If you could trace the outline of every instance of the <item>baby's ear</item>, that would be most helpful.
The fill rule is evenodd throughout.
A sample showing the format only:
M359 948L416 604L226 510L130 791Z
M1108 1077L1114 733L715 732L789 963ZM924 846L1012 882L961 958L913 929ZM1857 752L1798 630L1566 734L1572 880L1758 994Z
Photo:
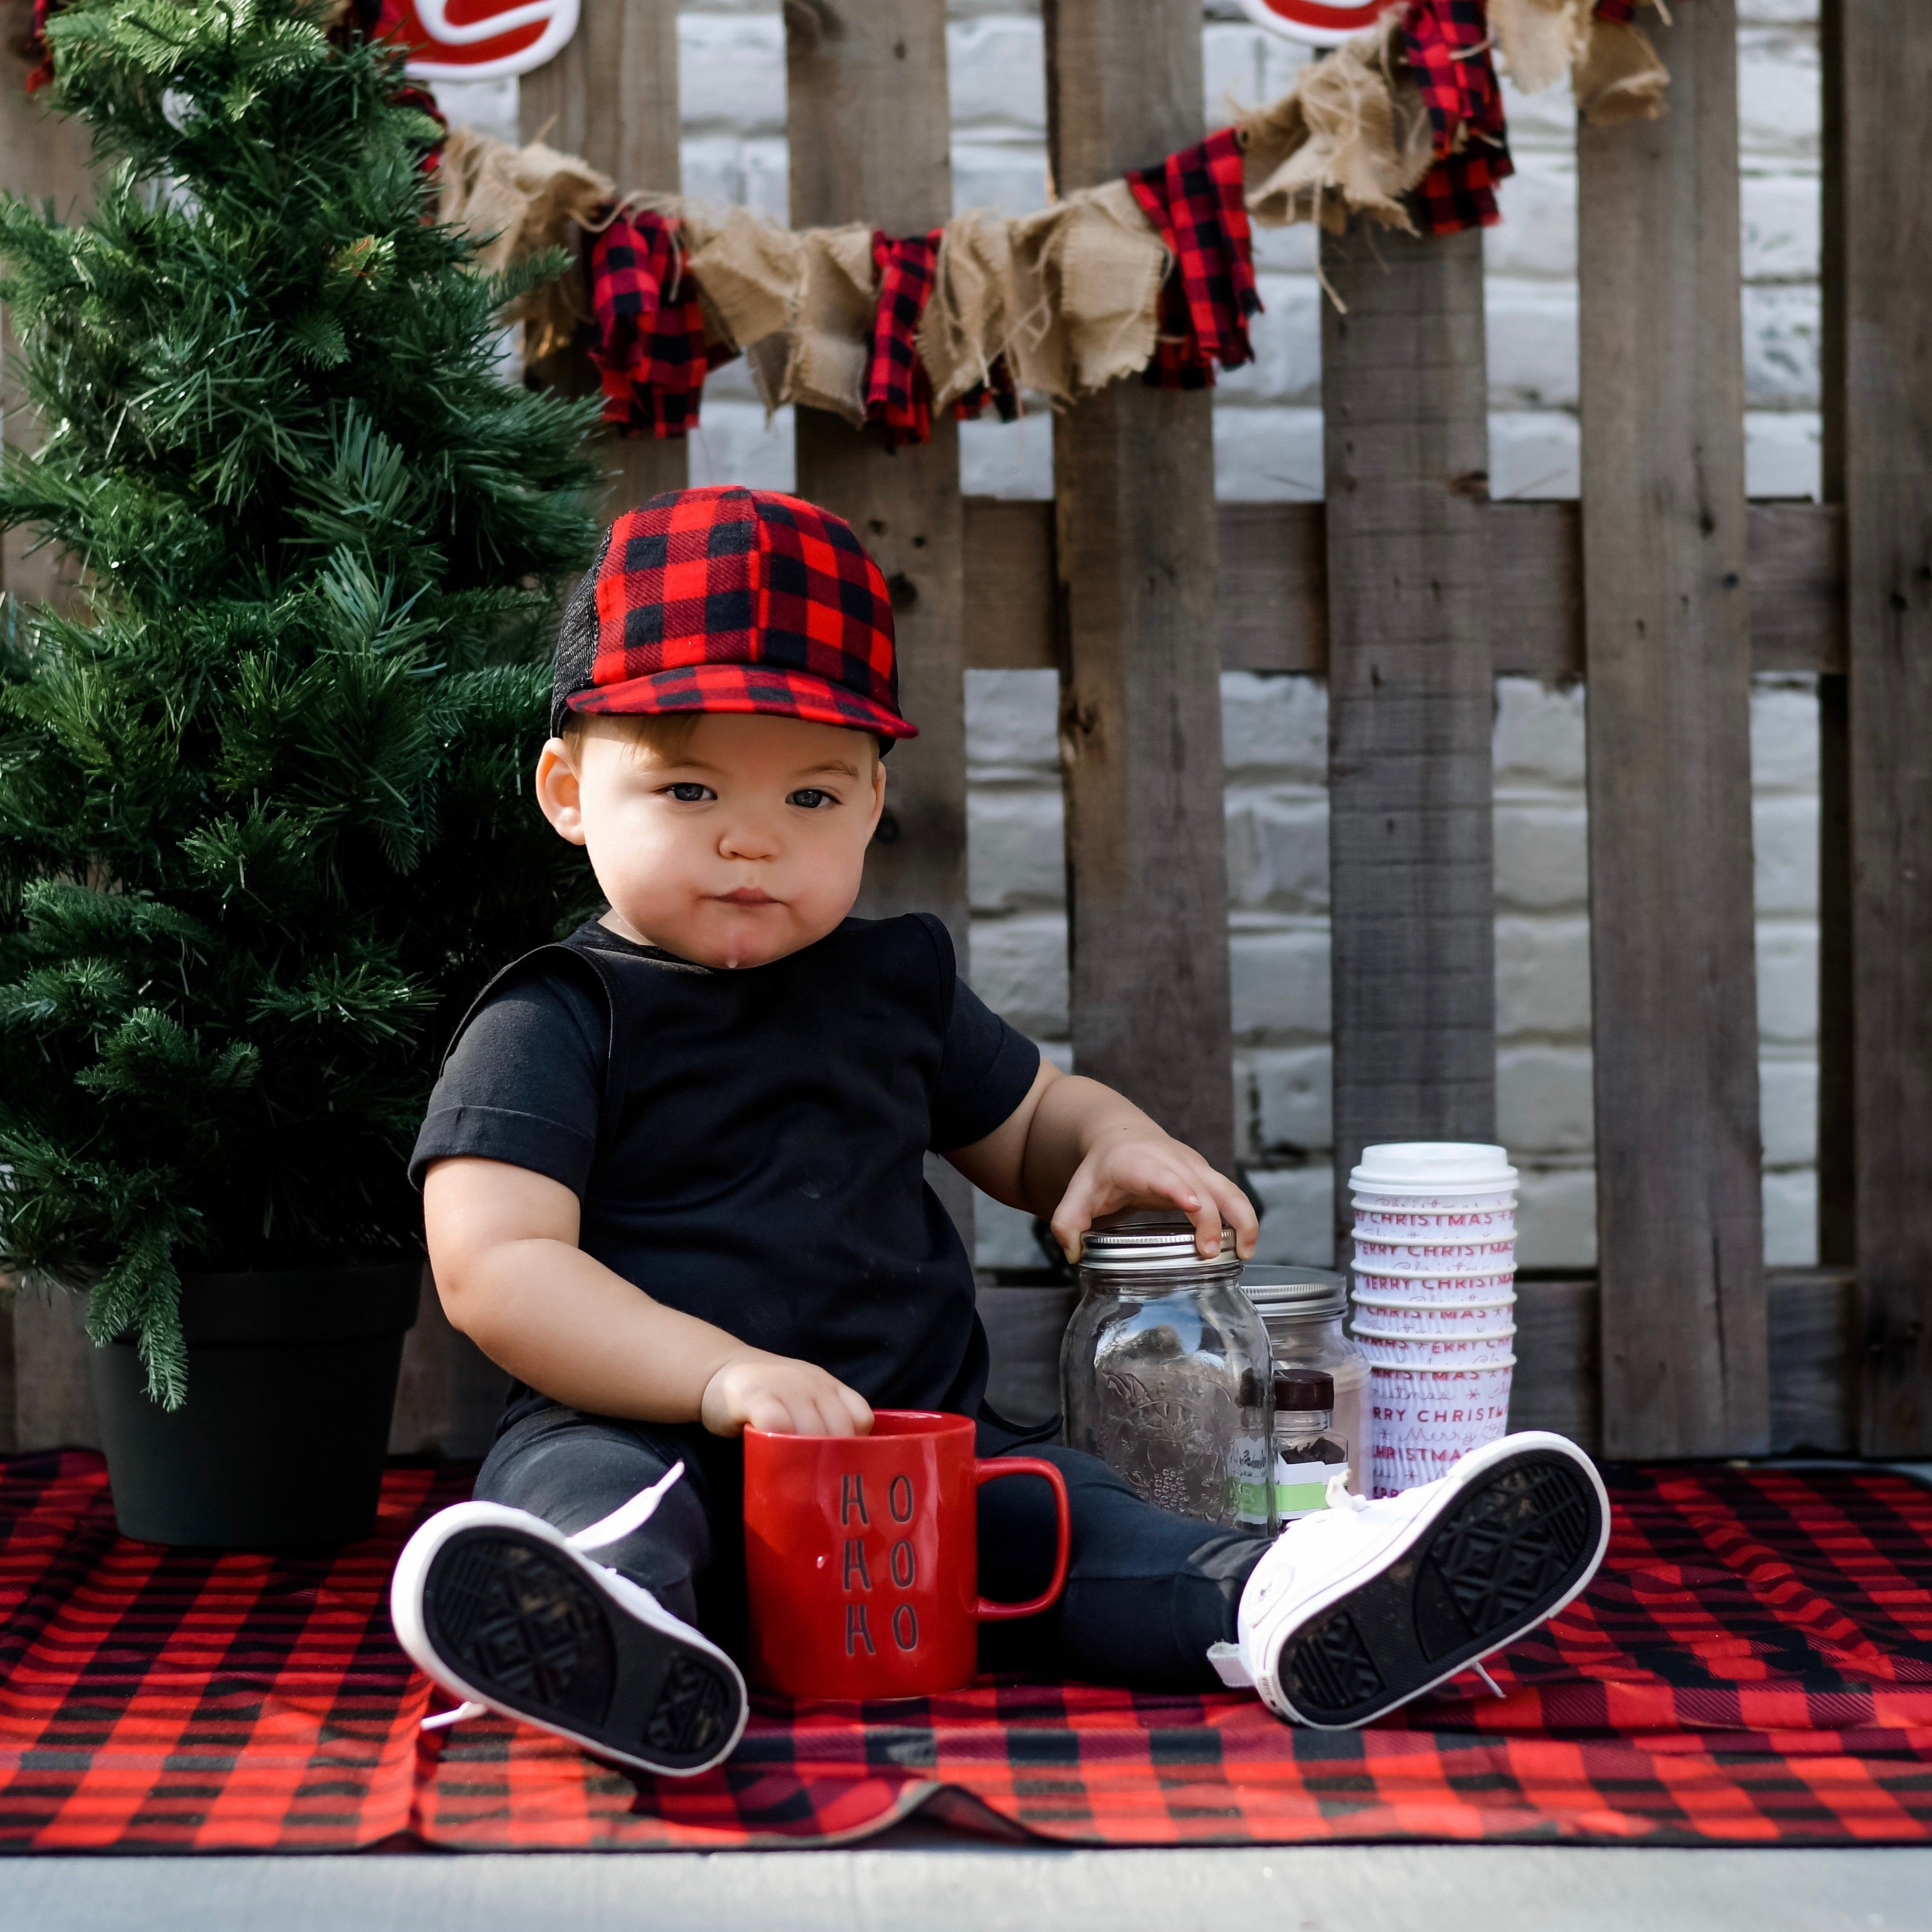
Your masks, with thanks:
M558 835L574 844L582 846L587 843L581 806L580 778L568 747L562 738L554 736L547 740L539 754L535 775L535 790L539 808Z

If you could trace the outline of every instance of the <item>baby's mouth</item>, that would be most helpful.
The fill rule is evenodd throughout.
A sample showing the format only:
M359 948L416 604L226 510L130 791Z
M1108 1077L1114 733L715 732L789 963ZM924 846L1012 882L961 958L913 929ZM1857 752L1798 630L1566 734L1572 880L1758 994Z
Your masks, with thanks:
M722 902L744 906L773 904L778 903L772 896L760 888L746 886L736 889L730 892L714 896Z

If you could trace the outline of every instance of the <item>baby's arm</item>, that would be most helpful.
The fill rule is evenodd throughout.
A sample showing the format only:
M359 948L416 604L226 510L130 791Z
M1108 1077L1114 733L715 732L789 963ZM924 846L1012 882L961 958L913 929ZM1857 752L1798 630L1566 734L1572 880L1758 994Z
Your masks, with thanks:
M946 1156L974 1184L1002 1202L1049 1218L1054 1234L1070 1259L1078 1258L1084 1234L1097 1217L1129 1206L1170 1204L1185 1211L1196 1226L1197 1249L1204 1256L1218 1253L1223 1222L1234 1232L1238 1252L1244 1258L1252 1253L1258 1225L1252 1205L1240 1189L1120 1095L1095 1080L1066 1075L1043 1060L1032 1087L1015 1112L990 1135Z
M424 1179L425 1222L434 1276L448 1318L502 1368L551 1398L592 1414L664 1423L700 1422L715 1435L735 1436L746 1426L811 1436L866 1433L872 1412L862 1396L814 1364L756 1350L716 1327L658 1304L578 1248L579 1201L570 1188L536 1172L492 1160L452 1156L434 1162Z

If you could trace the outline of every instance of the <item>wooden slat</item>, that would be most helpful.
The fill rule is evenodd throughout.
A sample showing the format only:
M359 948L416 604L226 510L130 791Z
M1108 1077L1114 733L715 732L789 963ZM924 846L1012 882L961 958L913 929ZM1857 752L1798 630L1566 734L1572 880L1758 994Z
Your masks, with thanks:
M1768 1270L1767 1275L1768 1382L1770 1390L1770 1450L1775 1454L1805 1452L1839 1455L1858 1454L1858 1415L1862 1353L1857 1342L1858 1295L1852 1270L1842 1268Z
M1322 504L1230 504L1220 506L1216 626L1223 670L1326 673L1329 660L1326 518Z
M1069 861L1072 1032L1076 1066L1114 1084L1225 1170L1234 1153L1219 660L1214 631L1216 534L1210 395L1117 382L1054 421L1055 554L1064 612L1061 726ZM1046 9L1052 177L1064 193L1103 182L1196 141L1203 132L1201 17L1196 0L1051 0Z
M978 1306L986 1331L992 1364L986 1397L995 1411L1013 1421L1030 1424L1044 1422L1058 1414L1061 1408L1058 1368L1061 1339L1079 1295L1074 1288L1054 1284L988 1287L980 1289Z
M1768 1442L1766 1310L1760 1190L1749 727L1750 656L1745 556L1735 0L1700 0L1679 9L1660 50L1672 76L1671 110L1661 119L1579 133L1583 531L1589 700L1587 712L1598 1189L1606 1448L1613 1456L1673 1456L1761 1451Z
M12 1326L14 1376L14 1448L23 1452L58 1448L100 1448L100 1436L94 1413L89 1371L92 1346L86 1333L84 1299L66 1291L30 1287L19 1291L6 1315Z
M1580 506L1572 500L1544 502L1490 504L1484 512L1488 535L1492 652L1496 675L1528 676L1554 682L1583 675L1584 635Z
M1568 1438L1594 1454L1601 1450L1602 1401L1600 1362L1599 1296L1594 1278L1572 1279L1518 1281L1514 1369L1508 1419L1512 1430L1548 1430Z
M676 0L601 0L584 9L576 35L551 62L521 78L519 89L520 133L526 141L541 138L608 173L620 188L676 188L680 178ZM394 1452L478 1455L487 1450L508 1382L504 1373L445 1318L427 1272L419 1320L406 1336L390 1442ZM601 514L608 519L662 490L682 487L688 472L685 442L602 435L593 448L609 479ZM538 379L574 395L594 394L598 382L580 342L536 368Z
M1799 502L1766 502L1748 506L1747 578L1750 612L1750 662L1754 673L1842 673L1845 662L1844 520L1841 510L1834 505Z
M1054 506L1052 502L968 497L964 500L963 572L966 588L965 664L974 669L1050 669L1056 668L1055 604L1057 592L1053 548Z
M1326 675L1328 656L1324 505L1226 503L1219 507L1216 634L1223 670ZM1585 672L1580 505L1562 501L1491 504L1484 512L1487 536L1495 674L1556 681L1581 677ZM1835 506L1778 501L1750 505L1748 516L1753 672L1841 672L1844 661L1843 516ZM1055 662L1052 506L1046 501L966 499L967 664L973 669L1052 668Z
M680 183L677 0L598 0L584 8L574 38L548 63L520 79L519 98L520 132L526 142L541 137L562 152L578 155L613 179L620 192L640 189L676 191ZM681 440L608 436L598 451L610 480L604 512L611 517L660 491L684 487L688 475L688 446ZM542 380L577 396L596 393L598 379L580 345L548 358L537 371Z
M848 517L878 561L892 589L898 641L902 704L921 734L892 753L886 822L869 857L863 912L872 916L918 908L946 918L963 962L967 955L963 649L964 535L956 423L942 416L928 443L892 452L829 413L800 409L796 416L797 485L800 494ZM790 214L796 226L864 220L893 234L923 233L952 213L944 0L813 0L787 10Z
M1322 347L1330 630L1330 812L1336 1223L1338 1245L1348 1238L1348 1174L1366 1142L1414 1139L1492 1142L1496 1124L1491 742L1494 700L1484 502L1488 449L1481 235L1371 238L1359 228L1322 241L1323 268L1347 312L1324 304Z
M1923 1454L1932 1450L1932 122L1924 110L1932 84L1932 10L1912 0L1864 0L1842 10L1836 78L1843 153L1837 202L1826 215L1842 226L1843 434L1849 596L1849 730L1856 1244L1866 1357L1861 1439L1865 1454Z
M1850 693L1844 652L1832 670L1820 678L1820 838L1817 1174L1817 1252L1821 1264L1850 1265L1856 1262L1856 1186L1853 1145L1854 1117ZM1840 0L1825 0L1820 13L1822 128L1820 314L1821 495L1829 512L1842 520L1845 490L1846 339L1843 18ZM1847 614L1847 588L1840 583L1831 600L1841 629Z
M85 218L92 200L88 132L78 121L49 112L45 94L29 96L24 90L28 66L20 55L32 10L20 0L11 0L5 14L14 30L0 50L0 185L38 207L51 202L59 218L70 222ZM50 547L33 550L39 532L23 526L0 533L0 588L27 601L69 604L77 574L66 554ZM21 450L38 448L41 430L37 414L17 407L20 393L14 362L17 350L9 322L0 316L0 389L7 412L0 423L0 442Z
M388 1444L391 1454L481 1457L490 1446L509 1387L510 1377L450 1324L442 1308L429 1269L424 1266L416 1322L405 1336Z
M799 408L795 418L798 492L848 518L879 562L890 587L896 616L902 706L921 734L892 751L886 815L868 856L860 914L880 917L915 909L934 912L947 922L963 970L970 968L967 885L964 650L964 536L956 422L939 415L929 442L892 452L831 414ZM944 0L808 0L786 9L790 216L797 227L863 220L894 235L922 234L950 218L952 200ZM950 1166L928 1160L928 1174L971 1250L973 1190Z

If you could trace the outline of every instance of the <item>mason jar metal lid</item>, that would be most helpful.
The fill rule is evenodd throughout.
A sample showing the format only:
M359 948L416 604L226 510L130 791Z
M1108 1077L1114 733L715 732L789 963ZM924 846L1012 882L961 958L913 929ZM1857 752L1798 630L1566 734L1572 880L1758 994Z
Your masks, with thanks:
M1103 1217L1086 1234L1078 1266L1101 1274L1114 1275L1190 1274L1203 1276L1234 1276L1242 1270L1232 1229L1223 1226L1221 1252L1210 1259L1197 1254L1193 1225L1175 1210L1128 1210Z
M1264 1318L1324 1318L1346 1315L1348 1304L1347 1279L1337 1272L1287 1266L1251 1265L1244 1272L1242 1290Z

